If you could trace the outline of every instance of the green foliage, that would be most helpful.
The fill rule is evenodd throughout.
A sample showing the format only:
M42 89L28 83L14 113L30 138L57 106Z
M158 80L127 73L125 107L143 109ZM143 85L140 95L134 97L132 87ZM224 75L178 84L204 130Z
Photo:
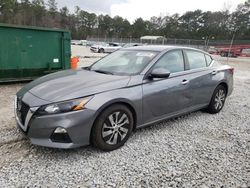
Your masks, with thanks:
M7 24L9 22L11 22L13 16L15 16L15 12L17 8L18 3L17 0L0 0L0 17L2 17L2 19L6 20Z
M55 14L56 14L57 10L58 10L56 1L54 0L48 0L48 4L47 2L48 8L50 13Z
M223 39L231 39L232 33L236 33L236 39L250 39L250 0L245 1L245 3L239 4L237 8L234 12L230 13L227 10L214 12L209 11L205 12L198 10L185 12L183 15L176 14L151 18L150 20L146 21L141 18L136 19L133 23L130 23L125 19L119 16L112 18L108 15L97 15L83 10L79 7L75 7L75 13L70 13L67 7L62 7L59 11L58 9L56 0L50 0L46 1L42 0L0 0L0 22L5 23L24 25L65 28L70 30L74 39L83 39L87 37L98 37L137 38L146 35L162 35L168 38L179 38L200 39L214 36L216 40Z

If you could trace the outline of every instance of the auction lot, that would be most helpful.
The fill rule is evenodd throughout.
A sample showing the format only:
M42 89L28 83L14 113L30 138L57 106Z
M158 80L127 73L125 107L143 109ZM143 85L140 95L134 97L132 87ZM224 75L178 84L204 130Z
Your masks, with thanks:
M232 95L228 97L224 108L219 114L213 115L200 111L196 112L174 119L168 120L152 126L135 131L126 144L120 149L110 152L102 152L89 146L76 149L65 150L45 148L31 145L16 127L13 109L13 100L16 93L25 83L0 85L0 183L1 187L108 187L222 187L250 187L250 59L236 58L223 58L215 56L221 62L235 67L234 82L234 90ZM81 57L79 66L87 66L106 54L91 53L87 47L72 46L72 55Z

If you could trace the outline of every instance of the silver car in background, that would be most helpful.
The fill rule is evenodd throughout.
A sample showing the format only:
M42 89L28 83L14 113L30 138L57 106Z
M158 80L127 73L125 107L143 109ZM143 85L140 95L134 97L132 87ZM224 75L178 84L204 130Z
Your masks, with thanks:
M111 53L122 48L122 46L117 43L111 43L105 44L106 43L102 44L96 45L91 46L90 50L93 52L98 53Z
M133 130L142 127L170 118L176 117L189 112L205 109L210 113L218 113L223 107L227 96L231 95L233 88L233 68L218 63L207 53L193 48L166 46L139 46L119 50L103 58L87 68L76 70L69 70L51 74L40 78L28 84L17 93L15 105L15 114L18 126L30 139L33 144L50 147L63 148L72 148L91 144L99 149L110 151L121 147L128 139Z

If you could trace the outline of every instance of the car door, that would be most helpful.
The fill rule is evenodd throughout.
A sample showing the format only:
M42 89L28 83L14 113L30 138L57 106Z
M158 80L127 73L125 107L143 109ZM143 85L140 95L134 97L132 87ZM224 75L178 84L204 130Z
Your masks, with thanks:
M115 44L112 44L112 43L108 45L107 50L108 53L114 52L116 49L116 48Z
M108 45L107 44L104 48L105 53L110 53L110 46Z
M156 68L164 68L169 70L170 74L169 78L165 79L153 79L145 78L143 86L143 115L144 123L148 123L159 119L167 116L171 116L179 113L185 110L190 102L190 96L188 80L187 76L185 75L185 71L186 67L185 64L182 50L174 50L166 53L155 63L151 69L151 71Z
M210 56L199 51L186 49L184 53L188 67L187 75L188 75L189 86L191 89L191 98L189 106L191 108L197 108L208 105L210 101L212 94L217 83L217 79L214 79L217 73L217 72L216 68L210 67L209 66L209 65L212 60L211 56Z

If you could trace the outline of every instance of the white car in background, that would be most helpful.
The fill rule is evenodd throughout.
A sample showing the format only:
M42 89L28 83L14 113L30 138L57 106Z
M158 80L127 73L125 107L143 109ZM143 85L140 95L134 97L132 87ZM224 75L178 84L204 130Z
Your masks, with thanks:
M89 41L86 40L80 40L80 45L85 46L87 46L87 42Z
M86 46L88 41L86 40L71 40L71 45L79 45Z
M123 45L123 48L133 47L138 46L143 46L143 44L141 43L127 43Z
M93 45L92 45L90 49L92 52L99 53L111 53L122 48L122 46L117 43L109 43L107 44L103 43L105 44Z
M71 45L80 45L81 43L81 41L79 40L71 40Z

